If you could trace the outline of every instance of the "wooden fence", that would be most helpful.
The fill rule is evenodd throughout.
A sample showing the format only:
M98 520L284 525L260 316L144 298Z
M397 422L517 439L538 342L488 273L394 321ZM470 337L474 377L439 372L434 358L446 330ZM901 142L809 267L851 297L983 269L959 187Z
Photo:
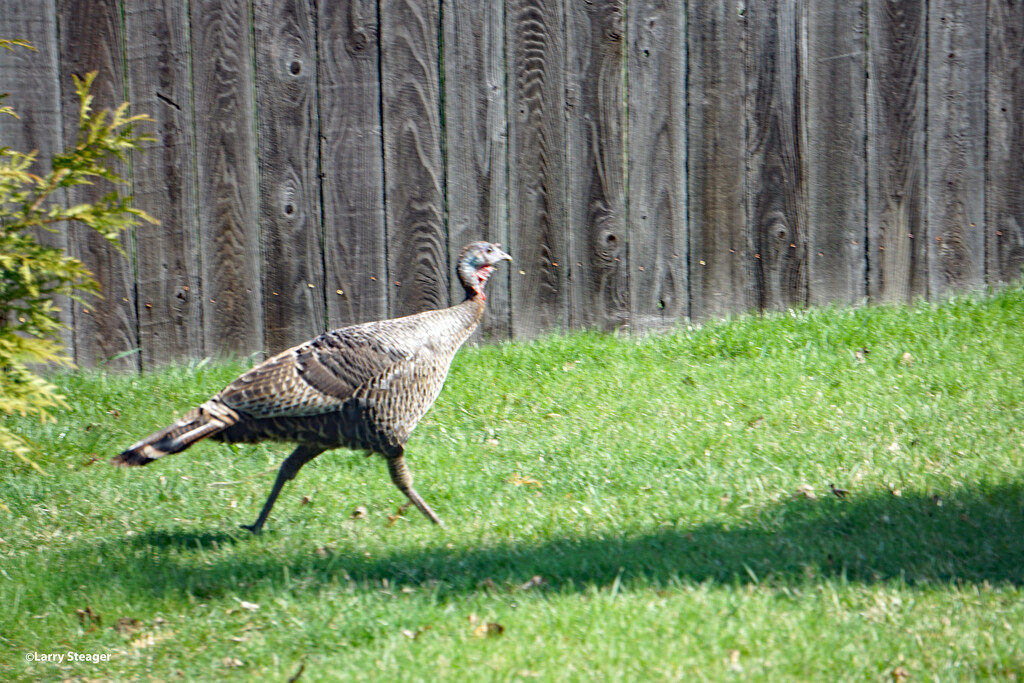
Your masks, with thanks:
M132 158L128 172L137 204L162 221L125 236L126 259L77 226L56 237L99 276L106 298L67 310L75 359L84 367L115 357L112 366L136 369L209 354L275 352L332 326L446 306L458 293L451 258L465 242L483 237L504 243L517 261L491 281L485 337L528 337L547 330L582 327L645 330L734 312L836 302L900 301L1019 279L1024 256L1024 5L1018 0L720 0L0 0L0 37L29 39L39 51L0 54L0 86L22 119L0 119L0 144L39 149L44 159L72 139L76 104L70 76L97 69L97 106L131 100L134 113L150 113L158 142ZM88 187L66 200L88 199Z

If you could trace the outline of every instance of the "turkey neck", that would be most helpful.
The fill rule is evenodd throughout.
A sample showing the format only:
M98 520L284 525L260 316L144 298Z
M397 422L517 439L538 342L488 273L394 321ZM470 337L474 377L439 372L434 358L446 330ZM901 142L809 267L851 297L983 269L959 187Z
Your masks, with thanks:
M458 310L460 317L464 314L469 316L468 321L469 332L471 333L481 321L486 306L485 299L479 292L471 288L466 288L466 298L463 302L452 307L452 310Z

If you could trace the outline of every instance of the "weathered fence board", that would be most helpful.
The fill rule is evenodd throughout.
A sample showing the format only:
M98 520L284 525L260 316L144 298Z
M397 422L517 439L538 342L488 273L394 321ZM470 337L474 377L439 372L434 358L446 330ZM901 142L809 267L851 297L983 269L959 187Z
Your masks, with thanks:
M442 10L445 76L445 133L447 160L447 188L450 262L454 263L458 251L469 241L484 239L508 245L507 161L504 17L501 3L467 3L445 0ZM510 332L509 268L500 268L492 275L487 292L488 312L478 334L484 338L505 339ZM452 301L460 301L464 294L457 278L451 277Z
M977 105L985 100L985 6L980 3L965 3L954 0L932 0L928 14L927 191L927 214L929 258L929 295L943 295L952 291L977 290L985 284L985 110Z
M630 325L637 332L670 327L689 314L687 188L686 163L687 156L686 123L687 102L685 88L686 50L680 48L686 44L685 5L671 0L645 0L629 4L627 16L628 166Z
M102 362L112 369L138 369L138 321L135 308L134 277L132 272L130 235L126 234L119 241L129 258L122 255L91 229L79 224L72 224L68 229L69 252L84 263L102 287L102 298L90 297L83 303L74 303L75 359L80 367L91 367ZM99 0L89 3L65 2L59 3L63 113L66 147L75 146L77 137L78 97L72 84L72 74L83 78L89 71L99 71L92 89L94 109L113 108L123 102L125 90L122 43L123 35L120 3L116 0ZM68 201L73 204L100 201L111 189L98 182L68 189ZM127 175L127 165L120 162L112 162L112 167L121 175Z
M513 336L528 338L544 331L563 328L568 324L567 261L569 257L569 243L566 229L565 88L565 50L564 5L562 0L510 0L506 5L506 29L508 50L509 118L509 204L510 248L514 259L511 283Z
M1015 281L1020 279L1024 265L1024 193L1021 189L1024 176L1024 4L1018 0L992 0L988 5L987 33L988 37L987 81L987 158L986 224L988 237L988 282L995 283ZM983 106L983 102L975 102L975 106Z
M58 42L56 6L54 2L40 2L36 0L9 0L0 14L0 38L29 40L34 49L0 50L0 92L10 92L4 103L19 113L19 118L0 116L0 144L22 152L38 151L37 161L32 171L39 174L49 171L54 154L63 150L63 130L59 65L60 46ZM59 335L70 356L74 356L71 301L64 296L54 302L60 310L59 319L68 327ZM56 225L53 232L41 230L36 234L43 245L67 249L67 228L63 225ZM66 200L62 191L54 199L61 204Z
M748 5L746 13L749 39L746 64L747 122L748 251L754 256L746 261L752 269L758 309L781 309L804 304L807 299L807 256L806 219L803 209L803 153L799 130L800 116L795 5L785 0L775 0Z
M566 3L567 73L566 107L571 114L566 121L567 165L573 171L567 174L566 214L570 248L567 263L569 278L569 324L576 328L614 329L629 322L629 260L625 197L626 172L624 87L625 83L625 41L624 8L621 0L599 0L589 3Z
M504 243L516 262L497 271L488 289L490 310L476 339L518 337L580 327L643 331L745 311L828 303L899 302L1021 279L1024 250L1024 10L1018 0L971 3L936 0L670 2L666 0L507 0L479 3L450 0L194 0L183 5L154 0L8 2L0 16L0 35L37 42L40 53L0 53L0 83L23 118L0 120L0 139L19 148L38 147L44 160L70 138L77 109L69 75L98 69L97 106L133 100L133 112L151 113L159 142L124 166L139 204L163 222L125 234L126 258L80 228L44 238L84 258L104 286L105 298L67 311L77 360L86 367L117 356L116 367L137 368L207 354L260 355L300 342L324 328L446 306L463 295L450 267L463 243L482 238ZM69 202L96 196L77 190Z
M925 222L925 78L926 10L924 0L899 0L895 2L868 2L869 83L867 103L868 113L868 279L869 295L880 302L903 301L927 294L927 250L928 228Z
M201 267L204 337L207 354L250 354L264 349L262 280L258 217L258 183L255 136L255 112L248 3L243 0L197 0L190 4L192 41L195 57L192 61L194 89Z
M449 262L444 217L444 168L442 156L439 67L440 0L386 0L381 7L382 86L389 275L390 315L397 316L446 307L449 303Z
M803 38L800 43L806 46L801 58L802 83L801 112L803 131L804 202L806 214L809 303L817 305L829 303L858 303L866 297L866 154L865 72L866 62L863 5L856 3L826 3L807 1L802 4Z
M688 30L690 71L688 87L690 242L689 272L691 317L700 320L751 309L756 303L746 262L755 255L747 253L746 144L744 54L747 48L745 20L739 0L719 3L699 3L691 7Z
M185 360L203 356L201 285L199 274L198 234L196 228L196 184L192 138L192 98L189 64L188 16L184 5L172 3L162 5L129 3L125 13L126 51L128 62L128 96L134 112L145 112L156 121L150 128L159 142L132 156L135 204L161 221L159 225L144 223L135 229L136 299L142 368L151 368L165 362Z
M344 0L320 4L318 16L320 55L320 123L325 273L328 327L332 329L347 324L380 319L387 316L387 274L384 205L384 177L381 130L377 4L374 0Z
M276 0L254 4L255 41L264 47L257 54L255 75L257 92L261 106L258 122L258 142L261 245L265 261L275 266L264 270L262 277L265 345L268 352L275 353L307 340L325 330L324 267L320 212L320 191L318 173L319 143L317 117L317 55L314 20L309 0Z

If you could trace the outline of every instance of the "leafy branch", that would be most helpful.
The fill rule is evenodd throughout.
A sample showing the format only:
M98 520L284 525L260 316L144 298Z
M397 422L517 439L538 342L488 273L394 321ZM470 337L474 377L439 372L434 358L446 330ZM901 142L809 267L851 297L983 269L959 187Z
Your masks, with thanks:
M80 102L76 145L55 156L48 171L38 170L37 151L23 152L0 145L0 410L6 415L34 415L45 421L54 419L50 411L68 407L57 388L30 368L38 364L53 363L68 367L72 365L58 337L64 325L53 297L66 296L82 302L81 295L99 295L100 287L84 264L59 248L39 243L40 230L57 232L59 224L75 221L90 227L120 251L119 234L143 222L158 223L152 216L132 206L132 197L120 193L117 188L127 182L116 170L117 161L127 161L127 154L155 138L135 131L138 124L153 121L146 115L130 115L127 101L112 110L94 111L91 90L96 71L73 79ZM63 190L80 185L92 185L99 181L111 185L112 189L97 201L67 206L54 198ZM0 424L0 447L42 471L30 457L32 444ZM33 48L25 41L0 39L0 49ZM11 107L4 105L0 94L0 115L18 116Z

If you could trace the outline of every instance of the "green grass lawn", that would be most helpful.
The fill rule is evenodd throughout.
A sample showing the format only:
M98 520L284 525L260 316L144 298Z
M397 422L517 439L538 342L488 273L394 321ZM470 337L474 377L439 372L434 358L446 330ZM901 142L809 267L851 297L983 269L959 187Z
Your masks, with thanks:
M74 408L50 424L11 419L7 424L36 441L47 477L6 456L0 468L0 607L0 680L289 680L403 680L950 681L1024 678L1024 290L1015 290L905 309L878 307L750 317L641 339L588 333L466 349L458 356L442 396L407 445L418 491L447 523L435 528L414 509L394 518L403 496L390 484L383 461L342 450L322 455L287 486L261 538L237 528L255 519L288 446L203 444L140 469L109 468L106 459L223 387L243 365L194 364L136 377L81 372L57 378ZM108 655L103 662L27 662L35 654Z

